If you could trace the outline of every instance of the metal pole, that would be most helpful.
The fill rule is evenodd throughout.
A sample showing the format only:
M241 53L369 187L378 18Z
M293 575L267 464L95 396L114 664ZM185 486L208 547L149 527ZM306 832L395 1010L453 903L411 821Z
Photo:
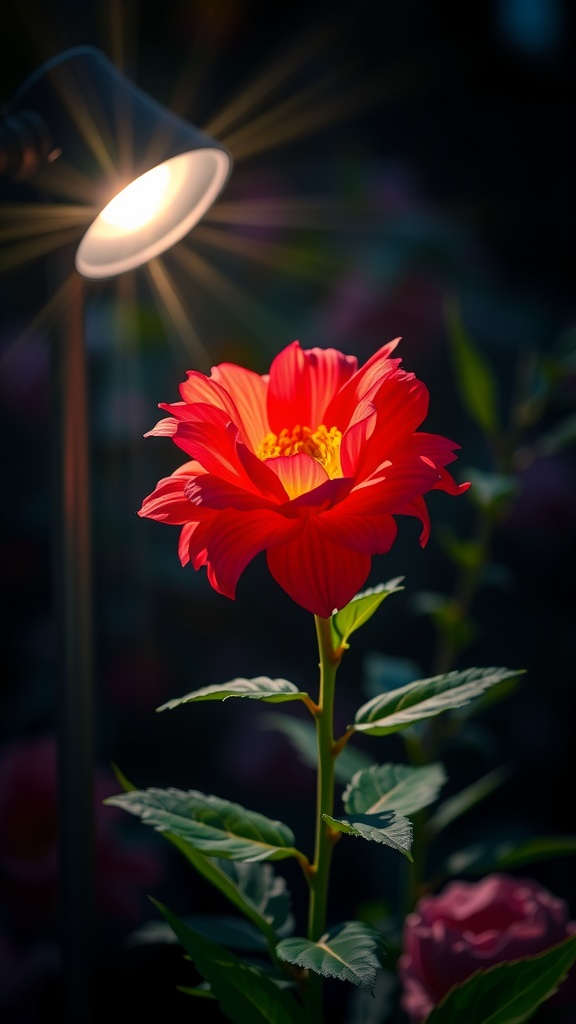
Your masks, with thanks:
M54 568L58 650L57 663L58 766L62 1021L66 1024L90 1024L93 985L94 941L94 810L92 594L89 451L89 414L84 327L83 281L75 272L71 250L62 252L60 283L70 281L63 323L55 327L52 352L54 418L55 564Z

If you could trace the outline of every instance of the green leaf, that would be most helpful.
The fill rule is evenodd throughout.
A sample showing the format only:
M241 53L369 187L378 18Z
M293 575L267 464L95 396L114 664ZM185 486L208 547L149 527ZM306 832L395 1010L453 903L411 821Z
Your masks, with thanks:
M190 996L207 999L215 1001L216 998L208 986L204 985L204 986L191 987L183 986L177 986L177 991Z
M555 993L576 959L576 934L572 936L541 954L499 964L477 972L465 981L452 989L430 1013L426 1018L425 1024L451 1024L460 1019L465 1020L467 1024L522 1024L530 1019L542 1003Z
M239 863L206 857L178 836L164 832L164 836L183 854L191 865L259 928L270 947L274 947L281 931L285 933L292 931L293 923L291 915L291 897L284 878L275 874L270 863ZM120 785L128 792L138 789L123 774L114 763L112 767Z
M210 940L231 949L242 952L258 952L267 949L262 933L244 920L230 916L212 914L208 915L194 915L186 919L185 923L201 935Z
M293 918L291 912L291 896L284 877L277 875L270 863L249 863L223 860L216 862L235 888L242 901L249 906L277 932L282 931L286 933L293 928Z
M376 815L383 811L393 810L400 815L414 814L436 800L440 789L446 781L446 775L442 764L433 764L416 767L387 763L382 765L373 765L366 770L357 772L351 780L343 795L343 800L346 811L350 814Z
M525 671L491 667L487 668L473 668L449 673L414 682L374 698L359 709L355 718L353 729L373 735L384 735L396 732L427 718L437 715L451 708L465 705L491 687L505 680L521 675Z
M510 770L502 766L486 774L464 789L442 802L426 823L426 831L430 836L435 835L484 799L507 780L510 775Z
M309 695L299 691L295 685L285 679L271 679L267 677L261 676L252 679L238 678L222 685L211 685L191 692L183 697L171 699L156 709L158 711L172 709L182 704L205 701L225 700L234 697L254 699L275 703L307 699Z
M360 988L373 992L384 954L382 938L378 932L359 922L347 922L329 930L316 943L304 938L295 937L282 940L277 946L276 951L279 958L297 966L310 970L324 977L335 978L352 983Z
M497 408L497 392L496 379L490 367L472 341L463 323L457 304L453 301L448 301L445 309L452 362L457 386L463 405L472 418L481 429L491 435L498 433L499 427L499 420Z
M111 767L116 778L119 784L124 791L132 791L137 789L137 787L131 783L116 764L112 763Z
M412 827L411 822L406 818L391 811L367 815L359 813L350 813L349 818L336 818L326 814L322 815L323 819L330 827L336 831L385 845L402 853L411 861Z
M152 900L171 926L201 976L209 983L211 991L219 1002L223 1012L233 1024L305 1024L305 1015L291 992L278 986L261 969L247 963L192 929L180 920L158 901Z
M239 917L212 914L208 915L197 914L182 919L184 923L206 937L231 949L244 952L262 952L267 948L265 939L261 931ZM178 943L178 940L168 922L155 920L147 922L130 934L127 945L132 946Z
M370 619L387 596L404 589L400 584L404 577L398 577L385 583L366 590L358 594L342 609L333 614L330 621L332 639L335 648L348 647L348 640L351 634L357 630Z
M473 874L483 874L497 870L504 870L530 863L576 854L576 836L559 835L538 837L525 840L514 839L489 843L479 843L451 854L446 863L446 870L448 875Z
M227 801L192 790L148 788L108 798L105 803L123 808L160 832L168 832L182 839L204 854L235 860L253 861L282 859L299 855L294 846L294 835L286 825Z
M284 878L275 874L270 864L258 862L246 864L207 857L192 847L189 843L170 833L164 833L165 837L176 846L194 868L260 929L270 947L274 947L282 931L291 930L290 897Z
M317 766L317 743L316 730L312 722L291 716L271 713L261 715L260 724L269 726L273 729L283 733L293 746L300 761L308 767L315 770ZM335 775L337 782L346 783L355 771L369 767L373 759L360 750L347 743L335 762Z

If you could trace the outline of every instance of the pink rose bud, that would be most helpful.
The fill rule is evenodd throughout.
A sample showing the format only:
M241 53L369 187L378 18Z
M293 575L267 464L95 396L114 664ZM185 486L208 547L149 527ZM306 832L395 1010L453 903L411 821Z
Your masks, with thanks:
M419 1024L450 989L477 971L499 963L537 954L557 944L576 931L576 921L571 921L568 906L564 900L553 895L533 880L493 873L477 882L454 881L448 884L440 894L422 897L405 921L403 935L403 952L398 962L398 973L403 989L401 1004L413 1024Z

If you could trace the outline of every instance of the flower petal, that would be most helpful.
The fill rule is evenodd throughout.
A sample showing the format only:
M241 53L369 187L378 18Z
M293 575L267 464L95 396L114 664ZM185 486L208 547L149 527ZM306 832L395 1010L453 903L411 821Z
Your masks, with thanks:
M217 514L207 530L203 531L202 538L204 560L207 564L209 582L217 591L230 598L234 598L238 578L251 560L259 553L273 544L290 540L303 530L303 520L288 519L271 510L256 510L248 512L242 512L235 509L226 509Z
M272 508L278 504L265 499L263 495L232 484L227 480L212 473L208 473L188 481L185 490L186 497L194 507L206 507L218 511L225 508L233 508L239 510L258 509L267 507Z
M430 518L426 504L423 497L419 497L405 506L397 510L396 514L415 516L420 519L423 527L419 539L421 547L425 547L429 539L431 530Z
M343 431L350 421L356 407L361 400L365 399L370 400L372 396L378 389L385 377L399 366L400 360L390 360L389 357L399 343L400 337L383 346L342 386L328 406L326 413L326 419L330 421L329 425L336 425Z
M187 380L180 385L180 393L183 400L189 405L195 405L200 402L225 411L228 419L234 420L239 418L238 411L233 400L226 390L218 381L207 377L199 371L187 371Z
M203 512L196 516L192 506L185 494L185 489L188 483L204 473L202 469L197 463L192 462L176 471L176 473L159 481L154 491L144 499L141 508L138 512L139 516L153 519L175 525L180 525L188 522L193 518L203 518Z
M195 540L195 550L198 546L198 535L201 526L203 529L206 523L192 522L184 525L180 533L178 548L178 554L182 567L186 566L191 560L190 550ZM198 560L194 567L199 568L201 564L205 564L203 560Z
M257 451L263 439L271 431L268 422L266 403L268 388L268 377L263 377L249 370L231 363L222 363L212 368L212 379L221 385L231 397L239 414L238 426L244 439L248 440L253 451Z
M428 409L428 391L425 385L416 379L414 375L396 371L383 382L373 400L377 410L376 424L361 452L356 465L356 476L361 479L370 476L381 462L394 459L394 454L404 448L426 416Z
M391 514L383 513L358 515L342 513L340 505L316 517L315 522L323 537L337 545L370 555L382 554L388 552L392 546L397 535L397 525Z
M355 477L357 467L367 442L375 428L377 420L377 410L372 402L361 402L353 415L350 425L343 435L340 451L341 468L345 476Z
M279 478L289 498L294 499L313 490L328 481L329 477L326 471L316 459L306 453L299 453L291 456L282 456L266 460L266 464Z
M306 525L299 536L287 543L276 544L267 550L267 561L269 570L278 583L294 601L312 613L326 619L336 610L344 607L365 583L371 568L370 556L333 543L322 534L317 525L316 518L306 519Z
M271 431L278 433L284 428L291 429L297 425L308 426L314 429L325 421L325 412L333 397L356 370L357 360L352 356L347 356L335 349L318 349L302 350L297 340L276 356L271 365L268 395L268 416ZM335 424L325 424L329 427Z

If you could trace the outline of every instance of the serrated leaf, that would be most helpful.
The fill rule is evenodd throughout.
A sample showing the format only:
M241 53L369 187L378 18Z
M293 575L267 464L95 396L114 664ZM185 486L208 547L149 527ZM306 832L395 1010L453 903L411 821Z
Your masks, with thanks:
M395 765L387 763L382 765L373 765L366 770L355 773L343 795L345 810L350 814L374 815L387 810L392 810L403 816L415 813L436 800L440 790L447 778L442 764L433 764L422 766Z
M357 711L353 728L371 735L384 735L396 732L425 719L441 713L449 709L467 704L489 688L503 681L523 674L524 670L492 668L473 668L449 673L414 682L374 698Z
M266 725L284 734L292 745L300 761L308 767L315 770L317 765L317 739L315 726L309 721L300 719L290 715L271 714L261 714L260 725ZM348 743L339 755L335 762L335 779L341 783L346 783L354 772L370 766L372 759L362 751Z
M540 1005L556 991L576 959L576 935L573 935L543 953L504 963L479 971L449 992L426 1018L425 1024L452 1024L461 1018L468 1024L522 1024L530 1019Z
M400 584L404 577L398 577L385 583L366 590L356 595L345 607L333 614L330 620L331 634L335 649L348 646L348 640L351 635L371 618L385 598L391 594L404 589Z
M484 799L507 780L510 775L510 770L502 766L486 774L459 792L442 802L426 823L426 831L430 836L435 835Z
M284 878L275 874L270 863L239 863L206 857L188 843L175 835L165 832L163 836L182 853L195 870L215 887L261 931L269 947L273 948L281 934L289 934L293 926L291 914L291 897ZM136 791L137 787L128 780L114 763L113 769L119 783L126 792Z
M261 970L254 965L250 965L189 927L158 901L152 900L172 928L201 976L209 983L211 991L219 1002L223 1012L233 1024L305 1024L305 1017L302 1009L290 991L279 987Z
M348 818L336 818L326 814L322 815L324 821L334 830L388 846L402 853L411 861L412 825L408 819L391 811L372 814L351 813Z
M496 379L489 365L482 356L466 330L456 303L451 301L446 304L446 316L450 348L456 383L463 405L477 425L483 430L492 435L498 432L497 389Z
M292 899L284 877L275 873L271 863L249 863L222 860L215 862L229 879L244 903L250 907L278 933L288 934L294 923L291 911Z
M235 860L256 861L281 859L296 855L293 833L285 824L244 808L240 805L192 790L150 788L131 792L108 798L104 803L123 808L160 832L168 832L184 840L203 854Z
M255 699L275 703L307 699L309 695L299 691L295 685L285 679L273 679L263 676L259 676L251 679L237 678L225 684L207 686L192 692L180 698L171 699L156 709L157 711L170 710L187 703L219 700L223 701L233 697Z
M446 863L446 870L449 875L471 874L475 875L500 870L505 870L526 864L576 854L576 836L561 836L544 836L523 840L515 839L486 843L478 843L450 855Z
M282 940L275 949L280 959L325 977L347 981L365 990L373 992L378 972L381 966L384 953L381 934L359 922L347 922L329 930L316 942L296 937Z

